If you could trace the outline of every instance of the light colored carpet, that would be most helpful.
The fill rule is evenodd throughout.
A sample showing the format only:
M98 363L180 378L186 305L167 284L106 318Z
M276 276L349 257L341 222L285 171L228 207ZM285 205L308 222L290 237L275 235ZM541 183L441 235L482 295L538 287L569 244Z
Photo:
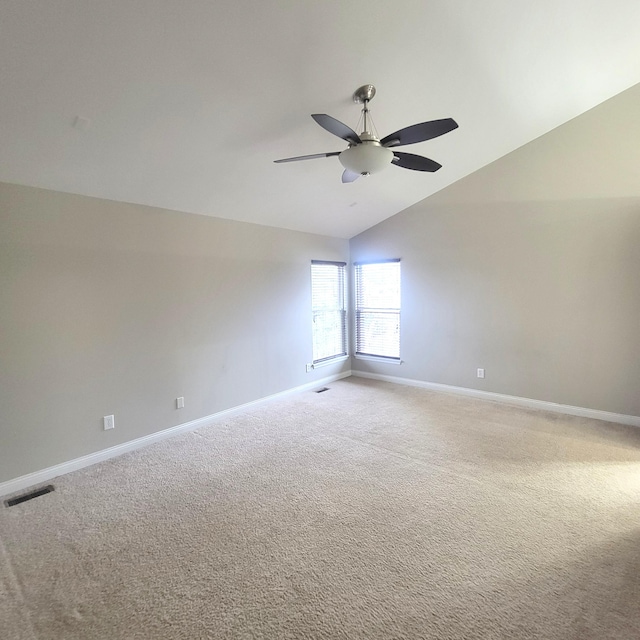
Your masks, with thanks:
M325 394L305 393L55 480L56 492L0 511L0 634L3 640L183 639L228 638L487 639L640 639L640 430L383 383L352 378L331 384Z

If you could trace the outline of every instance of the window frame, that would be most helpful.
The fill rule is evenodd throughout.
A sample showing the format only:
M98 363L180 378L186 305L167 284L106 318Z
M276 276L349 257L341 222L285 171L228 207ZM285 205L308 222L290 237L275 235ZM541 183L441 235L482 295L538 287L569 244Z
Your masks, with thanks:
M317 260L311 260L311 296L312 302L311 306L312 318L312 358L311 362L313 368L335 363L349 358L348 302L347 279L347 263L339 261ZM316 359L316 340L317 314L322 313L321 309L314 307L314 282L315 282L313 266L335 266L338 270L339 292L336 301L337 303L332 312L339 312L341 317L340 326L341 334L340 339L342 348L341 352L319 358Z
M354 351L353 355L356 359L369 360L393 364L401 364L401 306L402 302L401 295L402 280L401 276L400 257L390 259L380 259L354 262ZM380 307L367 307L361 304L362 294L362 282L363 272L362 267L369 265L382 265L391 263L398 264L398 306ZM365 312L371 314L379 313L397 315L397 356L359 351L359 347L365 341L361 336L362 327L361 314Z

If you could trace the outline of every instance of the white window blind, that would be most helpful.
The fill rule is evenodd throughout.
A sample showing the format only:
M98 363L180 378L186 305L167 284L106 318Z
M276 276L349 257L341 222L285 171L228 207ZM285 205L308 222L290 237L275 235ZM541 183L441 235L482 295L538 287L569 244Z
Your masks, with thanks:
M347 355L346 289L345 263L340 262L312 261L311 269L312 277L313 346L313 360L314 364Z
M400 360L400 316L401 294L400 259L369 263L355 263L356 289L356 355L365 355Z

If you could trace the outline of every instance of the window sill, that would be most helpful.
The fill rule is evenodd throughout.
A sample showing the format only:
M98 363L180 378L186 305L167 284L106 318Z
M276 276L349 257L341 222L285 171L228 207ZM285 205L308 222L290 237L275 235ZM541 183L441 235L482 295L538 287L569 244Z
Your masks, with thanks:
M348 355L344 355L342 356L338 356L334 358L328 360L324 360L316 363L312 363L312 369L322 368L323 367L343 362L349 359L351 357Z
M387 364L398 365L402 364L404 362L400 359L397 359L379 356L367 355L355 354L354 357L359 360L373 361L375 362Z

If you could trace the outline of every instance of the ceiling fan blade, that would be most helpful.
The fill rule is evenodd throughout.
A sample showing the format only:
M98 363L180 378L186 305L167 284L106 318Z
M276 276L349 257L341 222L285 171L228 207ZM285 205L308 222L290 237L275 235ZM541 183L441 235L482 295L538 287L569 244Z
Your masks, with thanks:
M440 169L442 165L426 157L408 153L394 151L394 156L392 163L404 168L419 171L434 172Z
M397 131L383 138L380 142L383 146L387 147L412 144L432 139L458 128L458 124L451 118L430 121L410 126Z
M274 161L274 163L281 163L320 158L336 156L340 155L340 151L336 152L333 152L316 154L294 157L287 158Z
M349 183L353 182L359 178L361 174L345 169L342 175L342 183Z
M333 134L349 142L356 143L360 143L361 141L357 133L345 124L326 114L312 114L312 118L323 128Z

